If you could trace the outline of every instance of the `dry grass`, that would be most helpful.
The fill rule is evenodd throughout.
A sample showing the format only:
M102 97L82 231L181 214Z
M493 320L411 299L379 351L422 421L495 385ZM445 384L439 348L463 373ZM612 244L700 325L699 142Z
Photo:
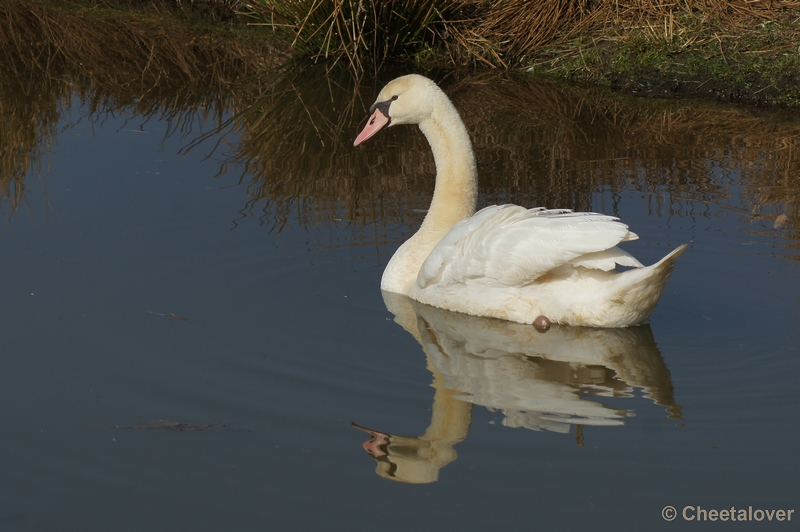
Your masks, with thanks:
M417 55L433 49L442 53L454 64L478 63L483 65L509 67L580 53L572 42L578 37L591 46L639 37L686 48L714 40L723 48L726 43L763 30L765 24L800 16L800 2L767 0L557 0L337 0L326 2L314 0L251 0L242 2L242 11L285 35L288 42L301 53L312 58L346 58L353 70L359 72L371 64L402 55ZM798 42L800 29L783 28L785 42Z
M377 66L391 58L413 51L438 39L438 26L458 13L463 2L459 0L278 0L242 0L240 11L258 20L284 36L284 40L294 49L315 61L322 59L332 59L334 63L344 58L354 72L362 72L369 66Z

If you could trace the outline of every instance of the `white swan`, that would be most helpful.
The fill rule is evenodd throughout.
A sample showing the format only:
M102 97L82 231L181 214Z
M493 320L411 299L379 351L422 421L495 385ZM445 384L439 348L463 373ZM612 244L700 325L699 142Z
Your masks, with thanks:
M381 283L382 290L406 295L425 304L472 315L491 317L531 324L539 315L559 324L601 327L625 327L644 322L654 309L677 258L687 246L679 246L656 264L646 267L616 245L639 237L616 218L598 213L578 213L567 210L527 209L513 205L491 206L476 213L477 187L476 164L469 135L454 105L433 81L418 75L407 75L390 82L379 94L367 124L354 141L356 147L387 125L418 124L431 146L437 171L434 194L427 214L419 230L397 250L385 269ZM634 269L615 273L616 264Z

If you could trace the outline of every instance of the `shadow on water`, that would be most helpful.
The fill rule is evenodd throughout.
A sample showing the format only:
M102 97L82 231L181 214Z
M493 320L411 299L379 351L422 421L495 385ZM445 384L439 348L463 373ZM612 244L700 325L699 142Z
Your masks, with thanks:
M410 483L429 483L438 480L439 470L457 458L454 446L466 438L470 427L472 406L477 405L501 412L503 426L566 433L575 427L575 441L580 447L584 445L583 427L623 426L625 418L635 415L631 409L610 408L592 398L633 397L635 388L639 388L654 402L665 407L670 418L681 420L681 407L675 403L671 378L648 325L619 329L602 329L556 326L543 333L528 325L450 312L421 304L401 295L383 292L384 302L399 324L417 340L425 352L428 370L432 373L434 393L430 424L422 436L414 437L395 435L354 425L372 436L362 447L377 461L376 473L383 478Z

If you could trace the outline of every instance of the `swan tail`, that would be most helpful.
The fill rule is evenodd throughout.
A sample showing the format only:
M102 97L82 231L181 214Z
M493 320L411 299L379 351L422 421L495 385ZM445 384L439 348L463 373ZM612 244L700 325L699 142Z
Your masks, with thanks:
M660 260L660 261L653 265L654 268L665 267L671 271L675 264L675 260L686 250L687 246L686 244L682 244L676 248Z
M621 286L616 299L624 311L617 326L626 326L635 325L646 322L659 300L676 263L676 259L687 249L685 244L676 248L656 263L650 266L627 271L619 275Z

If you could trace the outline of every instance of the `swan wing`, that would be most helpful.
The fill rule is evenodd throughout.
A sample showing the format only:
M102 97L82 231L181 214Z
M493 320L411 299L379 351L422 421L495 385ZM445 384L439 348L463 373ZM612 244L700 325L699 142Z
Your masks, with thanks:
M473 216L456 224L435 247L420 269L417 279L418 287L424 288L434 283L460 283L479 279L486 284L509 287L531 283L554 269L567 264L609 271L617 264L641 268L641 263L627 253L616 247L618 243L639 238L615 217L602 214L540 208L530 209L512 205L485 207Z

